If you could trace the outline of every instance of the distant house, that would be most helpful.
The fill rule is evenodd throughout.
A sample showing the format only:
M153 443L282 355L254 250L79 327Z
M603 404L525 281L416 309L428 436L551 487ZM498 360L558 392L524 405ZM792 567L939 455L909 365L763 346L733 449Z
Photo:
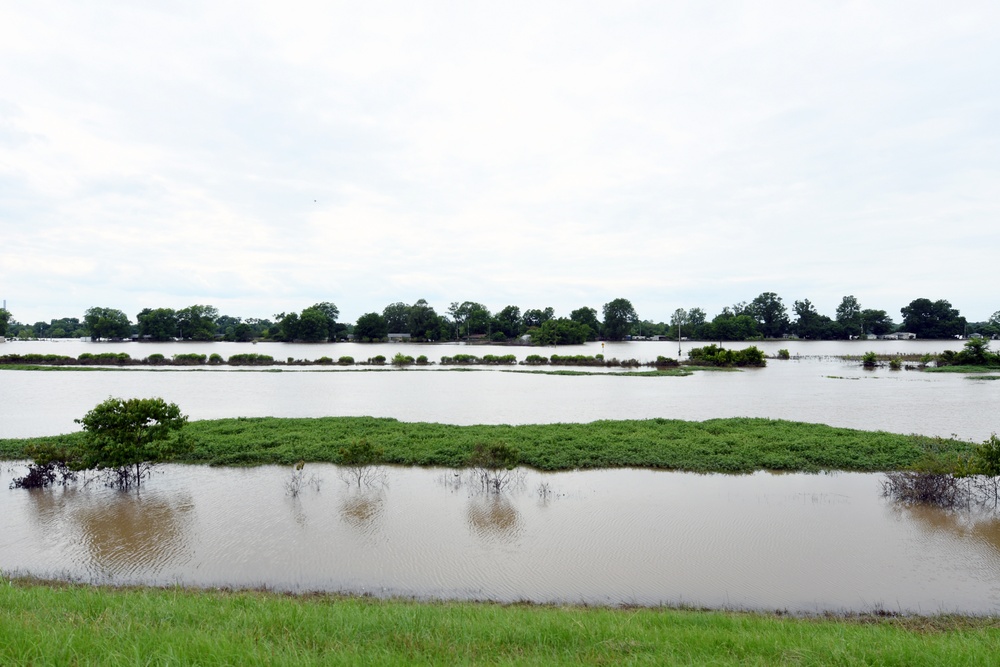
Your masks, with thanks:
M388 338L389 342L396 342L407 341L411 339L411 334L407 333L389 333Z
M911 333L907 332L896 332L894 333L886 334L881 337L884 340L913 340L917 338L916 334Z

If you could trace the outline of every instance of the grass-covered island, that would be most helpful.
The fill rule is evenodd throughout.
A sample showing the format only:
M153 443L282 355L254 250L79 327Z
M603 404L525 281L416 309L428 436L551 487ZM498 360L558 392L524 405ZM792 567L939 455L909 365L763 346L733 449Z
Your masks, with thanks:
M293 464L298 461L340 463L344 446L364 440L381 449L380 463L404 465L464 467L477 444L504 443L516 449L519 465L550 471L584 468L641 467L699 472L747 473L756 470L797 471L843 470L848 471L887 471L908 468L928 453L966 453L972 444L959 440L866 431L763 418L727 418L698 422L666 419L599 421L585 424L501 425L458 426L433 423L408 423L386 418L358 417L321 418L239 418L190 422L182 431L189 447L175 462L217 465ZM0 440L0 459L27 459L31 445L72 446L84 437L83 432L45 438Z

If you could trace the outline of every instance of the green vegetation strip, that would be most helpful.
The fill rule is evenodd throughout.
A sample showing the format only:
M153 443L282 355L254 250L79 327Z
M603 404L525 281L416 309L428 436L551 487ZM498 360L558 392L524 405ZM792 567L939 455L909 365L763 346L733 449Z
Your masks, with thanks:
M996 618L936 617L847 617L801 618L764 614L656 609L621 609L388 600L321 595L292 596L250 591L194 591L182 589L118 589L14 580L0 584L0 663L42 665L299 665L494 664L549 665L571 664L742 665L993 665L1000 648L1000 631Z
M338 463L343 446L363 440L383 449L385 463L406 465L464 467L476 444L505 443L517 449L521 464L543 470L590 468L643 467L701 472L747 473L755 470L808 471L831 470L884 471L908 468L929 451L941 454L969 451L972 445L964 441L837 428L824 425L756 418L717 419L700 422L662 419L594 422L585 424L505 425L460 426L430 423L411 423L372 417L334 417L313 419L243 418L191 422L182 431L193 447L181 462L220 465L292 464L300 460ZM34 441L71 446L83 433L48 438L0 441L0 458L25 458L25 448Z

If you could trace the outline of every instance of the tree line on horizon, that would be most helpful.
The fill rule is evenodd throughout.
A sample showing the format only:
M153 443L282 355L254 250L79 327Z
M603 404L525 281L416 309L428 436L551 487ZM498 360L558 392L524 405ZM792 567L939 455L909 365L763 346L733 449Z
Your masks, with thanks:
M452 302L444 314L440 314L422 298L412 305L401 302L391 303L380 312L365 313L353 324L339 322L339 308L327 300L299 311L275 313L274 319L244 318L221 314L211 305L194 305L177 310L170 308L144 308L133 323L123 311L108 307L90 307L81 318L64 318L28 325L17 322L9 311L0 308L0 337L45 338L137 339L152 341L188 340L199 341L221 340L247 342L256 340L318 342L353 339L362 342L386 340L390 334L407 334L415 341L483 340L505 342L528 336L534 345L577 344L597 339L614 341L659 336L676 339L732 341L790 337L815 340L848 339L904 331L929 340L971 335L1000 336L1000 310L985 322L969 322L946 300L915 299L899 310L903 319L897 324L884 310L864 309L854 295L844 296L833 317L819 313L808 299L794 301L790 310L775 292L764 292L751 301L727 306L710 320L703 308L677 308L666 322L640 319L629 299L619 298L604 304L599 314L595 308L585 306L571 311L567 317L557 317L553 307L524 309L511 304L493 313L481 302Z

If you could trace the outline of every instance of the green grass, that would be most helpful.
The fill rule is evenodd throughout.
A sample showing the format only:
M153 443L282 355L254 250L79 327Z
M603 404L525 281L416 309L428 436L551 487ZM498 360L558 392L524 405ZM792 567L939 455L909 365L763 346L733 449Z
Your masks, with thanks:
M392 600L324 595L290 596L251 591L195 591L180 589L118 589L14 580L0 582L0 663L15 665L362 665L449 664L559 665L563 664L740 665L993 665L1000 650L1000 631L996 618L875 616L804 618L767 614L661 609L623 609Z
M704 472L746 473L756 470L807 471L831 470L882 471L902 469L916 462L930 447L939 452L968 451L970 442L830 427L824 425L755 418L714 419L702 422L661 419L595 422L584 424L504 425L459 426L431 423L411 423L372 417L333 417L312 419L246 418L198 421L188 424L183 431L194 447L182 462L222 465L291 464L299 460L338 463L340 447L363 438L385 450L385 463L406 465L463 467L477 443L505 442L517 448L521 464L542 470L561 470L581 468L643 467ZM72 445L82 433L38 439L0 440L0 458L24 458L26 445L36 441Z
M993 366L969 365L955 365L954 366L928 367L922 370L925 372L930 373L962 373L966 374L985 373L995 373L1000 371L1000 368Z

